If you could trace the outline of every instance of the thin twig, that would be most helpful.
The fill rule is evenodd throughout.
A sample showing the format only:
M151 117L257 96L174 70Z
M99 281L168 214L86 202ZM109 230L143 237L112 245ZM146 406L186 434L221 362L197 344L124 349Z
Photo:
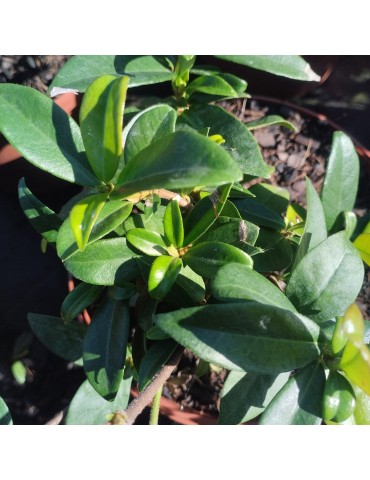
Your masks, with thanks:
M177 365L180 359L184 349L182 346L178 346L168 361L154 377L147 387L141 392L137 398L133 400L125 411L116 412L115 416L124 419L124 425L132 425L135 421L137 417L152 400L157 392L165 383Z

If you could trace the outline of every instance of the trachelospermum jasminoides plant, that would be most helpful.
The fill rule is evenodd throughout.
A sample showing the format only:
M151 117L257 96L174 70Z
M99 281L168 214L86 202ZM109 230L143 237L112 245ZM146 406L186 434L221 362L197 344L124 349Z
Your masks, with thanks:
M360 163L350 139L341 132L335 132L321 197L307 179L307 208L289 202L289 192L260 181L247 190L244 183L256 178L268 179L273 169L264 162L251 130L276 123L290 129L295 127L276 115L245 124L213 102L221 99L246 97L246 82L236 76L198 65L195 56L162 57L78 56L71 59L55 78L50 90L52 94L68 89L84 92L78 125L47 97L29 88L10 84L0 85L0 130L28 161L56 176L84 187L58 214L39 201L21 180L19 186L20 204L26 216L43 237L43 242L56 250L67 271L81 282L64 300L59 318L29 313L29 321L34 334L57 355L83 365L87 378L75 395L63 420L67 424L132 424L138 414L153 400L151 422L156 425L162 388L186 348L202 361L230 370L221 394L219 424L238 424L259 416L261 424L369 423L370 375L369 330L355 302L364 278L363 262L351 240L368 232L356 229L356 216L352 213L357 191ZM319 79L301 57L271 57L231 56L224 59L304 81ZM131 105L125 108L127 88L170 81L174 95L164 99L147 100L145 108ZM88 306L93 319L89 325L77 322L76 318ZM139 397L129 404L132 379L138 384Z

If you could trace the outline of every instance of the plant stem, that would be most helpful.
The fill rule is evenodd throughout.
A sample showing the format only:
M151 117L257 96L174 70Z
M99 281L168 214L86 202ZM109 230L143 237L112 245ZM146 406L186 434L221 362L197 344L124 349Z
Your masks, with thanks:
M161 386L155 395L153 401L151 409L149 424L150 425L158 425L159 414L160 408L160 401L162 393L163 387L164 386Z
M140 393L138 397L131 402L126 410L118 412L116 413L125 419L125 425L132 425L135 421L137 417L152 400L160 388L161 389L177 365L183 352L183 347L179 345L174 352L168 361L159 371L145 389Z

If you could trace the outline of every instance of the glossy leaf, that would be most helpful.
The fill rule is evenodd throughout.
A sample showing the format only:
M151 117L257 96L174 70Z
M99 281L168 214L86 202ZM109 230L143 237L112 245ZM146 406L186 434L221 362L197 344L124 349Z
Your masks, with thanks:
M0 396L0 425L12 425L13 423L11 415L9 411L8 407L3 399Z
M370 351L367 345L362 342L354 342L349 340L344 349L341 360L339 364L339 368L344 371L344 372L350 381L361 388L367 395L370 395Z
M307 215L302 237L295 257L294 269L310 250L322 242L327 239L327 231L324 212L320 199L315 189L308 178L306 178Z
M340 354L345 346L348 340L350 340L354 343L358 342L362 343L365 335L365 328L364 321L361 310L359 308L356 304L352 304L346 310L343 317L337 318L335 328L332 339L332 350L334 355Z
M20 385L21 385L25 384L27 377L27 369L24 364L21 360L15 360L11 365L11 369L12 375L16 382ZM0 420L0 425L1 423L1 418Z
M357 223L357 216L354 212L350 211L351 212L344 212L344 222L345 230L349 239L351 239L356 229Z
M298 80L311 81L319 81L320 77L312 70L310 66L302 57L295 55L215 55L217 58L250 67L258 70L262 70L273 74Z
M262 413L277 393L287 381L289 377L289 372L282 373L278 375L264 375L235 371L231 371L228 376L224 384L221 394L219 419L218 423L222 425L234 425L250 421Z
M205 283L201 276L197 275L189 266L183 266L170 293L166 297L164 301L171 306L175 308L191 307L192 306L201 305L205 303Z
M147 255L152 256L168 255L167 246L162 236L158 233L149 231L143 228L135 228L128 231L126 237L129 243L134 247L142 252Z
M241 200L237 199L233 201L243 219L247 220L257 225L279 230L283 229L286 226L281 216L276 213L270 208L264 205L258 201L250 198L246 198Z
M125 139L124 157L126 163L132 159L141 151L163 137L174 132L177 115L174 109L167 105L154 105L142 111L132 119L123 132Z
M214 95L227 98L238 98L242 94L236 91L233 87L227 80L216 74L217 75L209 75L199 76L188 85L186 89L186 93L189 97L193 93L197 92L210 95Z
M150 340L165 340L171 337L168 335L161 330L158 326L155 325L149 329L146 333L146 338Z
M268 406L262 415L260 420L260 424L265 425L320 425L322 421L322 398L326 380L323 366L317 362L313 362L305 367L288 381Z
M116 396L122 381L125 361L130 322L130 314L128 306L122 303L115 302L107 298L100 306L93 316L92 321L87 330L84 342L83 353L84 370L90 383L97 392L100 395L107 400L113 400Z
M91 166L97 177L105 182L109 182L116 172L122 152L122 144L123 112L129 80L127 76L118 78L111 75L103 75L95 80L89 87L83 97L79 115L81 132L88 159Z
M136 254L128 247L124 238L111 238L113 239L100 240L88 245L83 252L78 252L66 260L65 265L68 271L74 276L83 282L98 285L119 285L123 282L132 281L137 277L138 273L137 265L135 260Z
M259 228L253 224L244 220L220 216L212 226L200 237L199 241L204 242L219 241L237 246L243 242L246 242L250 245L254 245L258 237L259 232Z
M85 308L89 306L98 299L100 295L103 290L102 286L95 285L91 285L86 283L80 283L69 293L63 302L61 309L61 315L64 321L67 323L71 321L79 315Z
M129 217L132 210L132 205L130 202L114 201L110 201L105 203L91 231L88 242L90 244L108 234ZM80 251L79 250L70 224L70 219L67 219L60 228L57 239L57 250L58 256L64 261Z
M98 218L99 214L103 208L108 197L108 193L104 193L100 194L96 194L82 199L74 205L70 213L70 223L73 234L79 250L84 250L84 249L88 243L91 232L94 225Z
M167 241L169 245L174 245L177 249L183 245L184 237L184 228L183 221L178 199L180 198L176 196L173 200L168 203L164 216L164 234Z
M247 268L253 268L253 261L251 257L240 249L222 242L204 242L194 246L184 255L183 260L186 265L187 265L199 275L203 277L210 278L214 277L220 267L229 263L238 263L243 265Z
M154 261L150 270L148 281L148 290L151 297L160 301L169 293L174 284L182 266L182 262L180 258L176 258L169 256L159 256Z
M337 228L337 223L342 212L349 211L354 207L357 193L359 178L359 159L354 146L350 138L342 132L335 132L333 136L333 140L330 154L326 168L326 172L321 194L321 198L324 210L327 227L329 231Z
M217 188L214 192L198 201L186 217L184 223L184 228L185 234L183 242L185 246L189 245L197 240L201 235L205 233L208 229L216 220L222 211L231 188L231 184Z
M116 397L113 402L108 401L101 397L93 388L87 380L80 386L73 398L68 408L65 420L65 425L101 425L106 423L110 420L113 413L117 411L121 411L127 408L130 396L130 392L132 380L132 372L130 367L126 365L123 378Z
M319 356L320 350L318 342L319 336L319 328L314 322L303 316L273 306L252 302L233 303L209 305L201 307L187 308L168 313L160 314L155 317L155 322L163 331L204 360L227 369L265 374L275 374L304 366Z
M263 253L254 256L254 269L260 272L280 271L288 268L292 261L292 257L293 255L291 246L288 240L278 232L267 228L261 228L258 238L255 245L263 249Z
M323 419L339 423L341 423L348 419L353 414L356 403L355 394L350 384L346 378L337 371L331 371L326 381L324 390L323 401Z
M282 291L278 289L275 285L257 272L242 265L232 264L228 264L219 269L211 284L211 292L214 297L223 302L237 302L243 300L249 300L295 312L296 310L292 303L289 301Z
M290 197L289 191L287 189L272 185L264 183L259 183L250 187L249 191L257 197L259 203L267 207L276 213L280 216L282 214L287 211L289 203Z
M173 353L177 345L175 341L171 339L167 339L165 340L160 340L153 343L144 356L140 365L139 376L139 389L143 390L158 372L166 363L169 359Z
M355 239L353 243L354 245L358 251L362 259L366 264L366 265L370 266L370 233L362 233Z
M37 230L49 244L55 245L59 228L63 222L61 218L52 210L39 201L26 186L24 178L19 181L18 191L21 208L33 227Z
M282 117L278 115L268 115L263 117L256 120L246 122L246 126L249 130L253 130L272 126L277 125L284 127L290 130L296 131L296 127L290 122L286 120Z
M154 56L110 55L76 55L67 62L59 71L49 88L51 92L54 87L61 87L73 89L84 92L87 88L94 80L102 75L128 75L130 78L129 88L164 82L173 79L173 72L158 59Z
M134 296L137 292L137 288L133 283L127 282L122 282L120 286L112 286L108 287L107 291L108 297L112 299L112 300L119 301L127 300Z
M235 161L245 175L246 174L258 177L269 178L273 169L265 163L262 156L258 145L254 137L242 122L232 115L220 107L213 105L206 105L202 106L194 106L184 112L179 119L180 125L184 123L199 131L209 127L209 135L220 134L225 141L223 147Z
M337 315L342 315L349 304L353 303L361 288L364 274L363 264L359 255L346 236L345 232L339 232L318 245L307 253L294 270L290 278L286 291L286 295L301 313L308 316L318 322L328 320Z
M164 235L164 229L163 225L164 221L164 215L166 207L160 205L155 213L151 217L147 218L141 214L134 214L131 216L124 222L122 232L119 233L122 235L126 235L128 231L134 228L144 228L149 231L155 232L159 234Z
M368 395L355 385L352 385L356 395L356 404L354 414L355 421L357 425L370 425L370 395Z
M57 105L44 95L34 89L28 87L12 84L0 84L0 130L6 138L21 154L25 158L37 167L67 181L85 186L95 186L100 184L88 163L84 152L84 148L79 128L76 122L70 117Z
M227 153L219 146L205 137L196 133L179 131L164 137L143 150L125 166L117 182L127 195L141 191L162 188L173 190L185 188L192 188L198 185L221 185L241 180L242 173Z
M29 313L28 316L28 321L33 332L40 341L50 350L55 354L67 360L72 362L81 358L83 350L83 341L87 329L85 325L75 322L71 322L67 326L61 318L52 316Z

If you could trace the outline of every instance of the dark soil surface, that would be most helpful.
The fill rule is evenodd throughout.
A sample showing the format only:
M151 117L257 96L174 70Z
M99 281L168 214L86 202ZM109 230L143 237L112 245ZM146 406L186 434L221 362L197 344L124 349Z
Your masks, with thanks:
M5 206L12 214L1 213L2 231L8 231L8 237L1 237L1 251L10 252L14 257L5 256L9 269L8 278L12 279L13 286L5 285L0 291L10 292L11 306L7 305L7 298L4 297L5 315L0 322L0 394L8 404L15 424L43 424L59 411L66 407L84 378L82 369L62 360L45 349L29 331L26 319L27 309L40 313L59 314L58 307L66 293L66 289L57 295L43 293L48 285L62 285L66 283L65 273L55 258L45 258L39 253L38 237L17 209L16 194L0 192ZM292 200L305 205L305 175L309 177L319 192L325 171L325 163L329 153L333 128L324 121L319 121L283 104L277 105L254 99L249 101L239 100L227 104L228 110L245 122L267 114L278 114L291 121L298 130L293 133L281 127L272 127L255 131L255 135L260 145L266 162L276 167L270 182L288 189ZM369 96L356 97L355 92L363 91L370 92L370 63L368 58L353 61L353 57L343 57L336 61L336 69L325 84L300 99L299 104L313 108L326 107L324 113L328 114L354 135L369 149L370 140L363 128L364 118L370 119L370 103ZM205 373L199 371L200 367L193 355L186 351L179 365L164 389L164 395L179 402L183 410L194 409L217 417L219 394L226 375L226 370L214 369ZM25 84L44 92L57 71L69 56L0 56L0 82L13 82ZM24 385L17 384L11 372L10 366L17 340L26 331L29 336L22 360L27 368L27 379ZM55 266L53 277L30 279L35 289L30 295L38 298L38 303L30 308L27 297L27 287L22 284L24 274L29 268L35 273L47 275L49 262ZM356 211L361 216L368 210L370 202L369 178L363 167ZM360 297L360 305L366 318L370 319L370 272L367 268L365 281ZM137 423L147 423L148 413L144 411ZM30 251L35 252L32 264L26 265ZM27 243L30 238L31 250L19 252ZM22 229L22 236L16 245L17 233L13 234L13 227L15 233ZM355 128L356 113L360 115L359 128ZM17 289L19 284L23 286L16 296L11 293ZM352 77L348 74L347 65L351 66ZM16 258L23 255L23 260L17 264ZM160 423L172 423L161 417ZM338 87L342 97L337 99ZM11 332L10 338L6 329Z

